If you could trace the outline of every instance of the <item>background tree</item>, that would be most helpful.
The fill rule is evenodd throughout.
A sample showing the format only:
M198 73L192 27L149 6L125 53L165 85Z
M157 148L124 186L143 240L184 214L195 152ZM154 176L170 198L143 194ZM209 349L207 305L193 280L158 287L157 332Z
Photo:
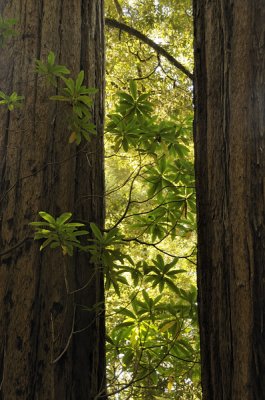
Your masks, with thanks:
M103 1L96 0L74 1L21 1L12 2L2 1L0 7L3 18L1 22L1 41L6 47L1 50L0 67L1 97L4 105L1 109L0 127L0 194L1 267L0 272L0 299L1 399L94 399L99 392L104 397L105 379L103 286L102 269L90 263L87 255L77 256L68 261L59 251L40 253L37 245L27 239L33 234L27 223L35 219L38 211L43 210L57 216L70 209L76 218L95 222L102 227L104 222L103 148L102 139L104 109L103 105L104 67ZM69 145L69 109L66 104L49 100L50 96L59 94L61 86L48 85L46 78L36 74L35 59L46 60L50 49L57 55L56 63L67 65L75 78L80 70L85 70L87 86L98 88L93 109L93 120L96 126L97 135L90 141L78 147L74 144ZM12 18L16 20L17 35L7 42L12 33ZM23 100L15 94L26 96L23 108L11 111Z
M195 260L195 222L192 132L192 91L191 87L192 53L192 13L189 1L119 1L119 6L111 0L106 2L107 18L107 108L108 112L105 137L106 151L106 200L107 204L106 237L117 228L120 242L115 248L128 256L121 259L111 259L106 270L108 382L110 398L129 399L200 399L198 345L196 317ZM180 61L185 68L178 68Z
M264 376L265 372L264 343L264 269L265 263L264 240L265 231L264 222L264 176L265 172L264 143L264 29L265 7L262 1L235 0L234 2L196 0L194 4L195 30L195 144L198 212L198 266L199 310L202 363L202 382L204 398L211 400L237 400L241 399L252 400L265 398Z

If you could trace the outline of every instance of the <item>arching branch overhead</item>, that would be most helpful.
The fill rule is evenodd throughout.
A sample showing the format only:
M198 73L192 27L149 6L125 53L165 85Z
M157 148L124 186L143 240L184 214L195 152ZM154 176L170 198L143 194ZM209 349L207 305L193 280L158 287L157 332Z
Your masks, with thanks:
M145 35L136 29L127 25L124 23L111 18L105 18L105 24L108 26L119 29L137 38L152 48L160 55L164 57L174 66L182 72L189 78L193 81L193 74L184 66L162 47L149 38Z

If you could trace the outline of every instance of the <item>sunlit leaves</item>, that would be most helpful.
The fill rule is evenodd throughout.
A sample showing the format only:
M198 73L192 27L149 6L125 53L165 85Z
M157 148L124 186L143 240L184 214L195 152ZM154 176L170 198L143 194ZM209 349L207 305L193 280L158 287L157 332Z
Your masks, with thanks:
M139 139L139 128L136 124L134 118L128 121L120 114L114 113L109 115L109 121L107 127L107 131L113 134L115 143L113 147L114 151L117 152L122 148L123 150L127 152L131 146L136 147Z
M138 365L133 371L134 379L145 379L148 375L148 380L155 384L163 382L167 385L169 375L173 384L173 375L175 378L175 361L178 360L178 368L185 368L185 362L191 363L196 362L198 349L195 344L194 337L196 331L191 331L184 319L188 314L184 315L181 311L181 306L175 305L173 302L165 303L162 295L155 296L150 296L148 291L144 290L138 294L132 293L130 304L116 309L117 321L111 333L111 340L107 341L109 350L113 349L122 362L123 367L131 369L133 365ZM166 360L166 368L162 363Z
M65 87L60 89L59 93L50 97L50 99L55 101L64 102L70 107L69 117L68 118L70 132L69 143L75 143L79 145L82 139L82 138L89 142L92 134L96 134L96 130L95 126L91 121L92 117L91 110L93 103L91 96L98 92L96 88L89 88L83 85L84 79L84 71L80 71L75 80L71 78L67 78L64 76L70 74L70 71L63 65L59 65L55 64L55 53L49 52L46 64L39 60L36 61L36 70L39 75L44 75L47 79L54 87L58 87L58 78L64 83Z
M115 112L108 115L107 132L111 134L114 140L113 151L118 152L136 150L142 155L150 155L153 160L142 169L139 179L146 189L149 198L157 201L158 205L131 220L131 226L137 229L142 228L142 232L151 235L152 240L161 240L169 235L173 236L177 232L187 232L193 230L195 225L193 215L195 211L194 184L194 173L188 144L192 127L189 117L179 125L172 121L165 120L158 122L156 117L151 114L140 117L130 108L138 97L137 87L134 81L130 81L130 92L120 94L121 100L116 106ZM147 93L146 98L150 98ZM149 99L151 109L152 104Z
M44 240L40 248L42 251L45 247L49 246L53 249L60 247L64 255L68 254L72 257L74 248L80 248L80 243L79 236L89 235L87 231L83 229L78 229L84 227L84 224L76 222L69 222L72 216L72 213L65 213L60 216L56 218L46 212L39 212L40 217L45 221L43 222L33 222L29 224L35 229L34 240Z
M150 95L146 93L138 95L137 86L135 81L131 80L129 85L130 87L130 93L122 92L117 93L120 99L119 104L116 109L126 120L130 120L135 116L140 119L149 117L153 109L152 105L148 99Z
M70 129L72 133L69 139L70 144L74 141L78 144L80 144L82 137L89 142L90 138L90 135L96 133L95 125L91 123L91 109L93 102L90 96L96 93L98 91L93 88L88 88L83 85L84 77L84 71L80 71L75 81L71 78L61 77L65 84L65 88L62 89L62 94L58 95L50 96L51 100L61 101L68 103L72 108L72 114L69 119Z
M195 222L194 214L195 210L194 177L191 140L192 134L192 121L189 114L168 118L162 117L157 109L149 90L151 84L147 84L147 99L153 109L144 116L135 111L135 99L144 93L142 83L138 82L134 87L134 96L131 87L119 94L114 111L107 116L107 137L111 144L113 152L117 154L117 161L125 171L124 164L118 157L127 159L138 154L142 167L133 184L126 186L127 190L132 189L132 196L124 219L119 222L122 231L132 238L141 239L144 243L157 244L163 249L164 244L178 236L194 238ZM173 396L180 382L178 374L185 374L198 359L196 299L190 292L190 280L184 270L183 260L166 257L147 251L148 257L139 261L136 247L131 252L137 260L133 265L126 265L124 269L120 270L129 283L138 289L133 292L124 287L123 292L132 294L127 304L116 309L115 318L109 325L109 332L113 342L108 344L111 358L110 365L118 365L123 374L142 380L143 389L135 388L135 393L144 393L144 385L160 385L156 392L169 396L168 382ZM119 195L115 193L112 200L116 206L115 199L119 199ZM151 302L161 295L156 304ZM188 282L184 291L182 284ZM121 191L127 197L125 188ZM123 301L128 298L121 294Z
M152 260L152 264L148 266L148 274L144 281L151 282L153 287L158 286L160 294L166 285L170 289L177 293L179 292L179 290L175 283L175 275L185 272L185 270L176 268L175 267L179 259L174 259L170 263L166 263L163 257L159 253L156 258L156 259Z
M136 244L128 249L135 262L126 276L136 290L124 287L121 297L121 304L108 326L113 343L108 345L110 390L121 389L125 383L132 383L118 395L123 399L128 398L134 399L141 398L195 400L200 398L200 390L196 385L200 382L198 358L198 335L196 321L196 292L192 290L189 263L180 259L169 270L187 269L187 273L163 274L163 269L175 259L163 256L163 262L158 262L156 249L151 245L158 242L160 248L177 255L188 254L195 238L195 205L192 138L192 88L189 82L162 58L158 59L156 53L132 37L117 30L111 30L107 29L108 50L107 65L107 103L110 109L107 121L107 154L111 156L107 161L107 182L114 191L108 198L109 213L108 226L120 218L118 205L126 203L129 189L133 189L126 217L118 224L124 234L151 244L150 248ZM112 0L106 0L107 17L119 19L136 28L164 47L174 56L192 69L192 32L191 5L189 1L162 0L158 1L119 0L119 13ZM153 108L149 115L141 116L135 112L135 97L146 93ZM149 302L144 290L153 301L159 295L159 284L166 278L175 285L174 290L164 283L161 299L148 312ZM135 168L137 156L142 169L132 184L125 179ZM138 85L133 97L129 81L133 79ZM109 296L110 305L117 304L115 297ZM116 98L117 90L125 94ZM121 186L120 190L115 191L115 186ZM137 301L131 304L135 296Z
M120 295L120 285L128 285L127 280L123 273L127 271L127 264L133 264L131 257L124 252L121 248L124 244L118 229L116 228L104 233L100 230L96 224L92 223L91 222L90 227L94 237L93 239L89 239L90 244L83 247L83 250L88 252L91 256L91 261L97 265L103 268L105 276L105 287L107 291L112 286L117 294Z
M40 75L44 75L53 86L57 87L57 79L55 78L61 78L65 75L66 75L70 74L70 70L63 65L55 64L55 55L53 52L49 52L47 59L47 63L45 63L40 60L36 60L36 72Z
M16 108L20 108L22 105L22 101L24 100L24 96L20 96L15 92L14 92L10 95L5 94L4 92L0 91L0 105L6 105L9 111L13 111Z

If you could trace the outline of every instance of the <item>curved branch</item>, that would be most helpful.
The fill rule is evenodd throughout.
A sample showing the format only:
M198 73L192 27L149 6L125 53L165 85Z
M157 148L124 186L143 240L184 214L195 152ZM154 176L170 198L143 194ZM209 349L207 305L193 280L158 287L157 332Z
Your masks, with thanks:
M119 29L137 38L152 48L160 55L164 57L174 66L181 71L189 78L193 81L193 74L162 47L142 33L134 28L127 25L114 19L110 18L105 18L105 24L108 26Z
M184 256L180 256L169 253L166 251L157 246L157 244L161 242L161 241L157 243L152 243L144 241L141 240L135 237L136 238L122 238L122 241L125 242L135 242L140 244L141 245L154 247L156 250L170 257L175 258L181 259L185 259L195 265L197 264L189 258L192 257L194 253L194 249L189 255Z
M14 251L16 249L22 246L26 241L33 240L33 238L29 237L27 237L25 238L16 244L12 247L8 249L7 249L0 253L0 257L4 256L9 253Z

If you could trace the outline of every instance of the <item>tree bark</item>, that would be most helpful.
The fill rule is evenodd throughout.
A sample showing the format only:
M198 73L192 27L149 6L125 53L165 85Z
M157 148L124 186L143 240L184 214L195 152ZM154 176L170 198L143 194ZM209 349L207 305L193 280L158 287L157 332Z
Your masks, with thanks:
M39 252L39 244L26 239L34 234L27 223L38 219L38 211L43 210L56 216L66 211L73 211L74 218L94 222L103 228L104 220L103 128L104 110L104 27L103 0L19 0L0 2L0 12L6 18L16 18L18 35L0 53L0 74L1 90L8 94L14 91L25 96L25 103L21 111L7 112L2 106L0 115L0 253L5 253L0 260L0 399L7 400L21 399L26 400L77 400L105 398L104 306L103 273L101 267L90 264L88 255L76 255L70 259L61 255L60 250ZM93 110L93 118L98 134L89 142L78 146L68 144L69 133L64 106L48 100L56 92L47 85L46 81L35 74L35 59L46 60L50 50L55 51L57 63L66 65L76 75L84 69L88 86L98 88ZM4 249L13 248L11 253ZM84 285L84 289L74 292Z
M264 222L265 202L265 116L264 110L265 98L265 72L264 31L265 5L262 0L222 0L216 1L194 0L195 36L195 155L197 187L198 225L198 264L199 314L201 341L202 371L202 385L205 400L261 400L265 398L265 331L264 327L265 295L265 226Z

